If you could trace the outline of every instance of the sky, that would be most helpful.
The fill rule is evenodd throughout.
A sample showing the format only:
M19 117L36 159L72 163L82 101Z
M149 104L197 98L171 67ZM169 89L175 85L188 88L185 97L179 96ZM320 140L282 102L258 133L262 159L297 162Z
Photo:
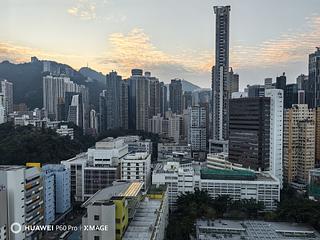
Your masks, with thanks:
M249 84L263 84L264 78L277 76L286 73L288 82L295 82L296 77L302 73L308 74L308 54L314 52L316 46L320 46L320 0L126 0L0 0L0 61L7 60L17 63L30 61L30 56L36 56L40 59L53 60L68 64L76 69L88 66L105 74L114 69L124 77L129 77L131 68L141 68L146 71L150 71L162 81L167 82L174 78L182 78L203 87L211 87L211 68L214 63L214 46L215 20L213 10L214 5L231 5L230 42L230 65L240 76L240 88L242 89Z

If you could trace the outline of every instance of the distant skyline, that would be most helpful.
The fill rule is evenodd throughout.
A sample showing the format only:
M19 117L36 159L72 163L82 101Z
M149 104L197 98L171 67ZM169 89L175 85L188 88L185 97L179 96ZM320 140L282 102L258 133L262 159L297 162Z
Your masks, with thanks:
M320 45L320 5L318 0L270 0L266 1L246 0L221 0L217 1L203 0L199 1L195 0L89 0L2 0L0 4L0 61L7 60L17 63L30 61L30 56L36 56L42 60L46 59L65 63L77 69L88 65L92 68L105 74L114 69L124 77L129 77L131 68L143 68L167 83L173 78L181 78L203 87L211 87L211 68L214 63L214 5L231 5L230 46L230 67L240 75L240 88L242 89L248 84L262 84L265 77L275 77L285 71L289 82L295 82L296 77L301 73L308 74L308 54L315 51L315 47Z

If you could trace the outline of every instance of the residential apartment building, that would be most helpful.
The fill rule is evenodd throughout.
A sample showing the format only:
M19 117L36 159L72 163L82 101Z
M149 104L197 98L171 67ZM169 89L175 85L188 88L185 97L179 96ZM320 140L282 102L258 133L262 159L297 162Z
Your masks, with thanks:
M265 93L265 97L270 97L270 155L269 153L270 159L270 165L269 170L272 175L279 179L280 185L282 189L283 177L283 168L282 164L283 156L283 117L284 99L284 95L283 90L279 89L266 89Z
M183 95L182 84L181 79L172 79L170 84L169 85L169 105L172 112L173 113L178 114L182 114L183 108Z
M7 214L7 226L9 227L14 223L18 223L13 228L18 231L20 226L22 230L15 234L11 231L7 231L7 235L8 239L18 240L27 239L33 239L37 237L41 237L41 233L28 229L24 229L28 226L37 225L42 225L44 222L44 213L43 190L43 184L40 169L35 167L13 166L6 166L2 165L0 168L0 185L2 189L5 188L7 192L7 211L3 215Z
M71 181L70 170L65 168L65 166L61 164L47 164L42 167L42 173L44 185L45 203L45 216L46 224L50 224L55 218L56 214L64 214L71 209Z
M192 153L197 152L206 152L207 150L207 130L208 132L207 126L208 128L207 119L207 112L205 107L197 106L193 106L188 110L190 111L189 128L188 141L191 146Z
M286 110L284 116L284 131L283 152L284 156L283 160L284 166L284 178L287 183L291 184L296 183L303 184L307 184L309 176L309 171L314 168L315 164L315 111L312 109L308 109L308 105L304 104L294 105L293 104L292 108Z
M0 79L0 95L4 96L3 97L3 101L4 105L3 105L5 112L5 114L6 116L13 112L13 83L10 82L4 79Z

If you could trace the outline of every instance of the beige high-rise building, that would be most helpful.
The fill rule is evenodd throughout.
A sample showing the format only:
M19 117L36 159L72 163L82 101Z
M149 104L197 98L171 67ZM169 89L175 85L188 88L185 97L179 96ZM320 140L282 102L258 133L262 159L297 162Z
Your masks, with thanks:
M294 104L291 109L285 109L284 120L283 149L283 160L284 178L286 182L290 184L294 183L307 184L308 178L309 170L314 168L315 162L315 133L316 115L314 109L308 109L308 105L304 104Z
M316 116L315 133L315 162L317 165L320 164L320 107L317 107L316 110Z

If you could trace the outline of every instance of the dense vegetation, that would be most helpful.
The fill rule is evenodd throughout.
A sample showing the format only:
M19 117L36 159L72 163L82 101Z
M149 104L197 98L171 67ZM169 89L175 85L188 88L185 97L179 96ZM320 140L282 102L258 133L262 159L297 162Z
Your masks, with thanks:
M96 140L91 137L83 135L81 130L75 126L71 126L75 129L75 137L74 141L67 137L58 136L54 130L46 128L37 128L30 126L14 126L12 123L0 124L0 164L20 165L29 162L52 163L58 163L63 160L70 158L83 151L86 151L88 147L92 146Z
M174 240L185 240L190 239L190 234L195 235L195 222L197 218L212 219L227 217L234 219L241 219L245 218L250 219L257 218L259 211L263 210L264 207L262 203L258 203L254 200L245 200L233 201L227 196L223 196L213 199L204 191L195 190L195 193L188 193L180 195L177 201L177 209L170 214L168 227L167 230L167 239Z
M307 198L307 194L303 195L299 194L291 188L285 187L281 195L281 200L276 211L273 213L266 214L265 217L267 220L282 221L294 222L299 223L303 223L311 225L319 231L320 229L320 203Z
M200 218L205 219L215 219L219 218L234 219L255 219L269 221L284 221L308 224L320 231L320 203L307 199L305 195L300 195L290 188L285 188L281 194L281 201L278 205L277 210L273 212L263 212L264 205L253 200L247 200L233 201L227 196L221 196L213 200L206 192L197 190L193 193L189 193L180 195L177 202L177 209L170 214L169 223L167 229L167 240L185 240L190 239L190 234L195 235L195 221Z

